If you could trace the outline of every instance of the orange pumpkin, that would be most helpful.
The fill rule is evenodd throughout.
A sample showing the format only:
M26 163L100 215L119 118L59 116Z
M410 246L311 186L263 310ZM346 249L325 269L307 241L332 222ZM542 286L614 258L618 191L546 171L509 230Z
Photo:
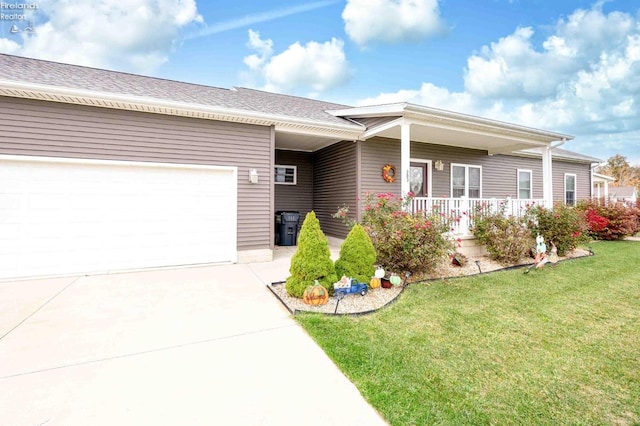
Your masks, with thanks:
M375 289L375 288L379 288L381 284L381 282L380 278L374 277L372 277L369 284L370 288Z
M306 288L303 294L303 303L310 305L323 305L327 303L329 298L329 294L326 288L320 285L316 280L315 284Z

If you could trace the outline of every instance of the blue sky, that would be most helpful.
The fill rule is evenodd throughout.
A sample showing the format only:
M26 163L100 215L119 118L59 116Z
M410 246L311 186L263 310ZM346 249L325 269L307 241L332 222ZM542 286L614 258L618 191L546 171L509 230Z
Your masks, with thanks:
M19 4L38 6L30 10L2 10L3 14L22 14L24 19L0 19L0 52L118 70L221 87L243 86L355 105L375 104L406 101L575 135L576 139L563 147L605 160L616 153L626 156L632 164L640 165L640 6L636 0L587 1L569 0L321 0L299 1L96 0L44 0ZM14 23L19 31L10 32ZM34 32L23 31L32 25Z

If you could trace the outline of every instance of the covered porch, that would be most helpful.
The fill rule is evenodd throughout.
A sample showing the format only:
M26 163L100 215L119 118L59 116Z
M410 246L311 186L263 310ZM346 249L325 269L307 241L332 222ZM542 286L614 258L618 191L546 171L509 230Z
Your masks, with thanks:
M526 153L539 157L542 171L542 198L534 197L532 185L527 192L518 188L509 203L509 211L516 215L523 205L534 203L553 206L553 185L552 150L570 140L572 136L443 110L405 103L385 105L354 108L330 112L368 126L361 139L365 141L375 138L386 138L400 141L400 162L395 175L400 184L400 191L403 196L411 192L419 196L413 203L418 210L426 210L431 206L439 206L448 211L468 211L478 203L494 203L496 198L483 196L482 173L489 174L497 171L461 164L452 159L446 166L442 161L429 158L416 158L415 149L416 143L444 146L450 149L473 150L486 158L505 154ZM433 181L444 177L451 185L441 198L434 198ZM423 163L423 174L424 188L415 185L415 180L420 172L415 169ZM469 228L462 223L460 230L464 231ZM443 170L448 176L443 176Z
M497 212L502 211L506 216L520 217L524 216L528 208L536 205L546 207L553 207L543 199L515 199L507 198L503 199L491 198L468 198L464 197L458 198L417 197L412 199L411 208L413 212L423 212L426 214L441 214L444 220L450 220L451 224L451 234L457 237L466 237L472 235L473 221L474 213L480 210L486 211Z

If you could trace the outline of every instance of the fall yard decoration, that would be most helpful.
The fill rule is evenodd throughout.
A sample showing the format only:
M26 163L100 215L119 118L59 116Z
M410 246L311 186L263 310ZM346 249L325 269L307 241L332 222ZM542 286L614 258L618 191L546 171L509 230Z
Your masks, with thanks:
M329 293L327 289L319 284L317 280L315 280L315 284L306 288L303 294L303 303L310 305L323 305L327 303L329 298Z
M333 262L331 259L328 241L326 237L320 228L319 222L313 210L307 214L301 228L298 240L298 249L291 259L290 274L286 281L286 289L289 295L302 299L304 291L310 286L313 286L316 280L322 286L331 294L333 293L333 284L337 279Z

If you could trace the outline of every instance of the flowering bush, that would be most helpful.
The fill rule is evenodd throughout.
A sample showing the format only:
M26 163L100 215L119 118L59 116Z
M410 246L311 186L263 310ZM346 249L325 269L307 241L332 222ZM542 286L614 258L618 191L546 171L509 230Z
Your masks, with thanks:
M448 218L435 211L429 214L422 212L410 212L408 208L413 197L411 193L405 198L395 196L391 193L367 194L363 201L363 210L362 225L369 235L376 250L377 256L377 262L389 270L394 270L398 272L409 272L414 274L432 271L454 248L453 242L447 235L450 230L450 223Z
M501 203L500 207L495 212L488 206L478 206L473 216L474 224L472 231L480 243L484 245L491 258L503 264L511 264L516 263L525 257L535 245L533 237L524 220L511 216L505 215L505 204Z
M547 243L553 242L558 249L558 255L563 256L569 251L588 240L588 232L583 211L579 209L560 203L555 203L553 210L547 209L542 206L536 205L528 208L526 214L527 225L533 236L542 235Z
M580 205L580 208L585 210L587 225L590 234L593 238L605 240L616 240L633 235L638 232L638 218L640 215L640 210L635 206L629 206L622 203L608 203L588 202Z

